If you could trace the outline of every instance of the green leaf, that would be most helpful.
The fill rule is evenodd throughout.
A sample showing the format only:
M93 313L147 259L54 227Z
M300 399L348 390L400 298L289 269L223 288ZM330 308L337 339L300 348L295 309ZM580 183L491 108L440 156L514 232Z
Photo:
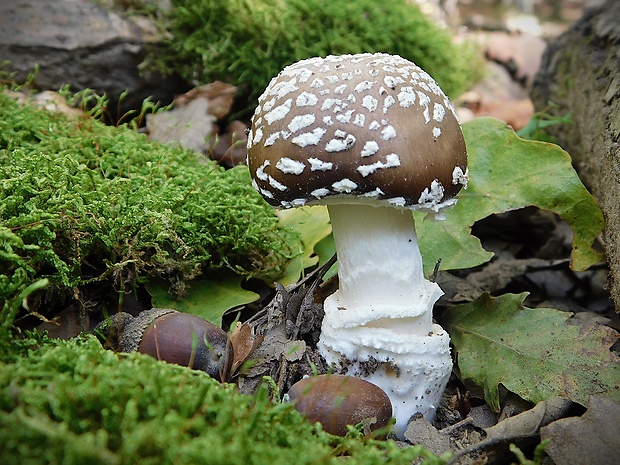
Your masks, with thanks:
M493 254L483 249L478 239L470 234L470 228L474 223L491 215L530 206L534 206L554 212L566 221L574 233L571 257L571 268L579 272L603 260L603 255L592 248L593 243L604 227L603 215L597 203L580 181L571 164L570 156L557 145L520 139L504 122L491 118L479 118L462 125L468 149L468 160L470 180L468 188L459 194L459 200L455 207L447 212L445 221L423 220L425 216L415 213L418 234L426 272L430 272L439 258L443 269L460 269L474 267L490 260Z
M198 279L188 282L189 288L189 295L181 300L175 299L169 292L169 283L162 280L151 280L145 285L152 298L152 305L156 308L169 308L201 317L220 327L223 315L233 308L253 302L259 299L259 295L251 291L246 290L241 287L242 277L232 273L224 273L217 279Z
M301 240L301 253L290 261L287 266L283 275L278 278L278 282L285 286L291 284L296 283L302 275L305 269L315 265L319 262L319 257L315 251L315 246L325 238L331 234L331 226L326 206L313 206L277 211L280 223L293 229L299 233Z
M547 308L527 308L522 304L527 294L508 294L494 299L487 292L471 303L455 306L447 312L446 326L455 347L461 379L471 389L481 389L488 404L496 411L500 411L499 384L523 398L534 403L556 396L561 396L583 405L587 405L590 394L602 394L620 402L620 358L609 350L619 337L617 332L603 325L584 327L569 324L571 313Z

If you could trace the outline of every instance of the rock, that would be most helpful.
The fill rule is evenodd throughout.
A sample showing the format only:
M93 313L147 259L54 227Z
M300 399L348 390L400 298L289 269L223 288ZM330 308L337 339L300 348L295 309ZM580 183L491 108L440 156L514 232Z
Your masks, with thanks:
M421 445L427 450L438 455L451 450L451 445L449 436L442 433L420 415L416 413L408 424L404 436L412 445Z
M586 11L581 19L566 32L551 42L543 56L541 67L535 79L531 96L537 110L544 110L556 116L572 113L574 124L567 128L564 124L548 130L560 145L570 153L582 179L599 201L604 212L607 224L604 234L604 242L611 272L610 280L611 294L617 308L620 308L620 53L620 2L609 0L603 5ZM549 109L549 101L558 106Z
M129 92L120 109L121 115L131 108L138 108L145 97L152 96L154 101L170 102L174 93L186 90L187 86L178 78L164 78L154 73L141 73L139 68L145 56L145 45L157 42L159 38L155 27L147 18L130 16L125 17L92 1L84 0L18 0L11 2L0 2L0 61L9 60L9 70L16 72L16 79L22 83L38 64L39 70L34 84L40 89L56 90L68 83L74 91L90 88L101 94L105 92L112 102L109 109L115 109L117 98L125 91Z
M147 127L150 139L173 145L177 142L181 147L205 154L207 146L205 140L212 132L215 119L209 112L209 100L203 97L199 97L190 101L187 105L176 108L170 111L165 111L147 115Z
M186 93L176 97L171 110L146 115L146 127L150 139L165 143L178 143L183 147L204 154L213 147L213 140L217 138L214 133L216 120L224 118L229 114L237 87L221 82L216 82L194 88ZM224 151L230 148L231 144Z

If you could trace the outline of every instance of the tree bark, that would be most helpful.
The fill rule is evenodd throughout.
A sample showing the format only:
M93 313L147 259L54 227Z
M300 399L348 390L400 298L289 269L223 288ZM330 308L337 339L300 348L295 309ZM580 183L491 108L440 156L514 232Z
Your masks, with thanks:
M562 125L548 130L560 145L570 153L582 180L598 200L603 210L607 224L603 237L610 268L610 289L616 308L620 310L620 1L609 0L604 5L587 11L569 30L550 43L543 57L541 67L533 85L531 96L537 110L560 116L572 113L573 126Z

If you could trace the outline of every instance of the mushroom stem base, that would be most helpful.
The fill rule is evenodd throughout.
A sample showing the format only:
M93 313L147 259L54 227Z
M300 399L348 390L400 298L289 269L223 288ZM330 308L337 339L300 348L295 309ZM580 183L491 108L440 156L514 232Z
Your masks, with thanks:
M392 403L394 416L396 420L395 432L399 438L403 438L409 419L416 413L420 413L429 421L433 420L452 370L452 362L449 345L450 341L448 334L438 324L433 324L430 332L424 336L402 333L396 334L389 329L372 327L361 327L332 330L324 322L321 337L318 346L320 352L329 364L335 367L336 371L367 380L380 387L386 392Z

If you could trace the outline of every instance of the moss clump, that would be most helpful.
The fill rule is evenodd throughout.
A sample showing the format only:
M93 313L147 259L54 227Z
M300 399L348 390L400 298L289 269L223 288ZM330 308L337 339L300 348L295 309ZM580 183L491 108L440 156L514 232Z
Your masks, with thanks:
M164 363L140 354L118 354L103 350L96 339L92 336L68 341L48 341L27 351L21 341L22 355L9 364L0 364L0 448L3 464L148 464L225 464L230 465L267 464L334 464L342 462L349 464L408 464L417 456L427 457L426 463L444 463L417 447L399 449L394 442L364 441L358 438L335 438L309 423L289 405L272 404L266 389L260 389L254 397L238 394L233 385L220 385L204 373Z
M295 233L281 226L272 210L252 187L247 168L240 167L227 171L192 152L148 141L145 136L128 127L110 127L89 116L72 119L28 105L21 106L10 96L0 90L0 329L9 327L16 310L36 282L39 286L49 279L46 300L57 304L64 299L84 299L89 283L103 283L121 290L131 290L142 280L154 277L167 279L175 290L182 290L184 283L198 275L227 267L244 276L276 277L283 270L297 241Z
M406 0L359 0L347 2L327 0L173 0L174 7L170 10L167 28L172 35L163 48L152 51L150 60L165 72L177 71L185 78L196 84L222 80L239 86L239 110L247 115L255 106L255 100L269 82L284 66L308 57L367 52L382 52L399 55L416 63L433 76L448 95L457 96L477 76L480 62L471 46L453 44L449 33L429 21L419 10Z

